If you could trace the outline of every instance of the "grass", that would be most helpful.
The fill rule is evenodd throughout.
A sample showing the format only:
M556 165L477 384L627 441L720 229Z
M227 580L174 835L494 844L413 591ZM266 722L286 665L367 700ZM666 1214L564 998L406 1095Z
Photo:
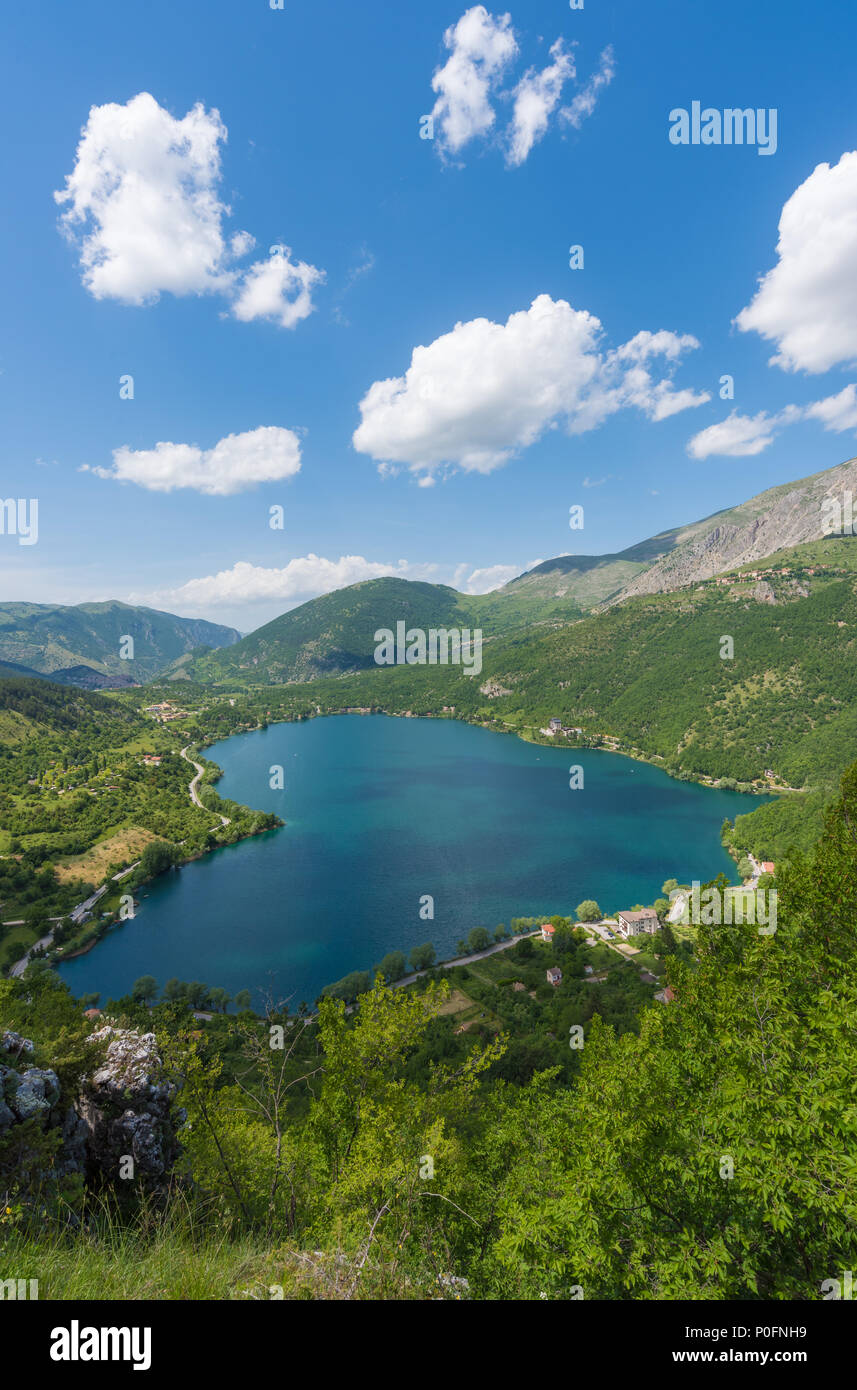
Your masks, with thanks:
M130 826L101 840L83 854L56 863L55 874L60 883L78 880L101 883L106 876L108 868L115 863L121 863L126 866L138 859L146 846L159 838L153 832L138 826Z

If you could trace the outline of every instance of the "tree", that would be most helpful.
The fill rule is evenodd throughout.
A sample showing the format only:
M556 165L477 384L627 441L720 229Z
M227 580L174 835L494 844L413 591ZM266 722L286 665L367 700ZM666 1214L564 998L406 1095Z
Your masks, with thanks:
M468 933L467 943L470 951L475 952L485 950L490 944L490 937L486 928L482 927L475 927Z
M132 988L132 997L136 1003L147 1005L152 1004L157 997L159 986L153 975L143 975L137 979Z
M662 894L669 899L672 893L678 890L679 885L675 878L670 878L665 881L662 886Z
M508 932L505 924L501 923L494 929L494 938L497 943L499 943L507 939L508 935Z
M403 952L396 950L385 955L374 973L380 973L388 983L396 982L406 974L407 963Z
M584 922L592 922L599 921L603 915L599 906L594 900L585 900L576 908L576 914L579 921Z
M252 1006L252 997L250 991L245 988L237 992L234 998L235 1005L238 1012L245 1012L251 1010Z
M185 988L186 996L189 1003L192 1008L200 1011L204 1011L208 1004L210 991L208 985L198 981L192 981L187 984Z
M186 984L175 977L171 977L166 983L164 987L163 994L164 999L169 1002L175 1002L185 998L187 993L187 988Z
M429 941L413 948L410 953L409 960L412 970L416 972L430 969L436 961L436 953L434 945Z
M738 873L742 880L746 880L751 879L754 875L753 866L748 856L744 856L740 861L738 865Z
M215 986L210 990L209 997L211 1007L215 1012L226 1013L228 1006L231 1001L231 997L223 987Z
M666 918L671 908L671 904L668 898L663 897L655 900L654 905L654 909L661 920Z
M338 981L324 987L321 993L321 998L331 998L340 1000L346 1003L352 1003L362 994L366 993L373 987L368 971L358 971L350 973Z
M142 854L139 866L139 873L141 880L156 877L170 869L175 865L177 852L176 847L161 841L156 841L147 845Z

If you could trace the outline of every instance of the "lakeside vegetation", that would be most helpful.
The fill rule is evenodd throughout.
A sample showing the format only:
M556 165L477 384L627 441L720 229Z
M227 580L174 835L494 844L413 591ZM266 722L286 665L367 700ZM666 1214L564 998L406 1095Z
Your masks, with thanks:
M783 870L777 934L724 926L700 928L693 954L674 949L662 957L674 1002L637 1006L634 1027L607 1023L575 968L584 943L563 923L568 991L543 1002L557 1013L536 1023L537 1049L523 1049L507 969L526 975L527 960L479 962L479 976L390 990L380 979L349 1015L343 1002L324 998L316 1020L273 1007L267 1017L219 1015L206 1024L190 1018L185 1004L124 1004L118 1025L156 1030L166 1078L181 1081L182 1149L166 1185L154 1190L143 1177L94 1189L50 1169L57 1135L30 1136L39 1161L21 1165L20 1138L0 1140L0 1182L7 1194L0 1244L4 1262L39 1272L41 1298L90 1296L98 1278L101 1296L324 1299L818 1299L822 1282L853 1266L857 1250L857 1181L851 1156L857 1135L854 1095L857 1004L857 764L848 770L818 846ZM92 1061L85 1041L90 1025L51 970L35 965L24 982L0 981L0 1025L36 1039L38 1065L55 1066L63 1087L72 1091ZM464 985L484 1017L463 1034L450 1004ZM582 1047L569 1046L569 1031L588 1006ZM147 1279L129 1278L127 1260L132 1254Z

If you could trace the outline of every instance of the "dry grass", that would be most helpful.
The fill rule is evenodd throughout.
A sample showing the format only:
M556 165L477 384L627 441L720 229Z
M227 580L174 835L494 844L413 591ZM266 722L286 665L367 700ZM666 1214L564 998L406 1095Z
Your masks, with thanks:
M138 859L146 845L160 838L152 832L137 826L129 826L99 842L83 855L71 857L56 865L56 876L60 883L76 880L88 882L102 882L110 865L117 863L127 865Z

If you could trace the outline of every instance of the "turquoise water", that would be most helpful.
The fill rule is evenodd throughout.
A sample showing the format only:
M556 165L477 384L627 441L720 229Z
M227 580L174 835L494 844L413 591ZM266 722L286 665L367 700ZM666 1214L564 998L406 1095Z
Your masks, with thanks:
M722 870L734 880L734 865L718 841L722 821L760 805L760 799L675 781L655 768L604 752L536 747L509 736L450 721L340 715L239 735L213 746L208 755L224 769L220 794L281 815L287 827L214 852L147 886L135 919L115 929L93 951L62 966L61 973L76 994L99 991L103 1000L125 994L142 973L222 985L232 993L244 987L312 1003L322 987L352 970L370 968L388 951L432 940L442 958L454 955L457 941L477 924L492 928L514 916L569 914L583 898L595 898L606 911L655 900L666 878L707 880ZM569 789L569 766L584 767L584 789ZM434 920L420 920L421 896L434 897ZM270 768L284 768L284 791L270 788Z

